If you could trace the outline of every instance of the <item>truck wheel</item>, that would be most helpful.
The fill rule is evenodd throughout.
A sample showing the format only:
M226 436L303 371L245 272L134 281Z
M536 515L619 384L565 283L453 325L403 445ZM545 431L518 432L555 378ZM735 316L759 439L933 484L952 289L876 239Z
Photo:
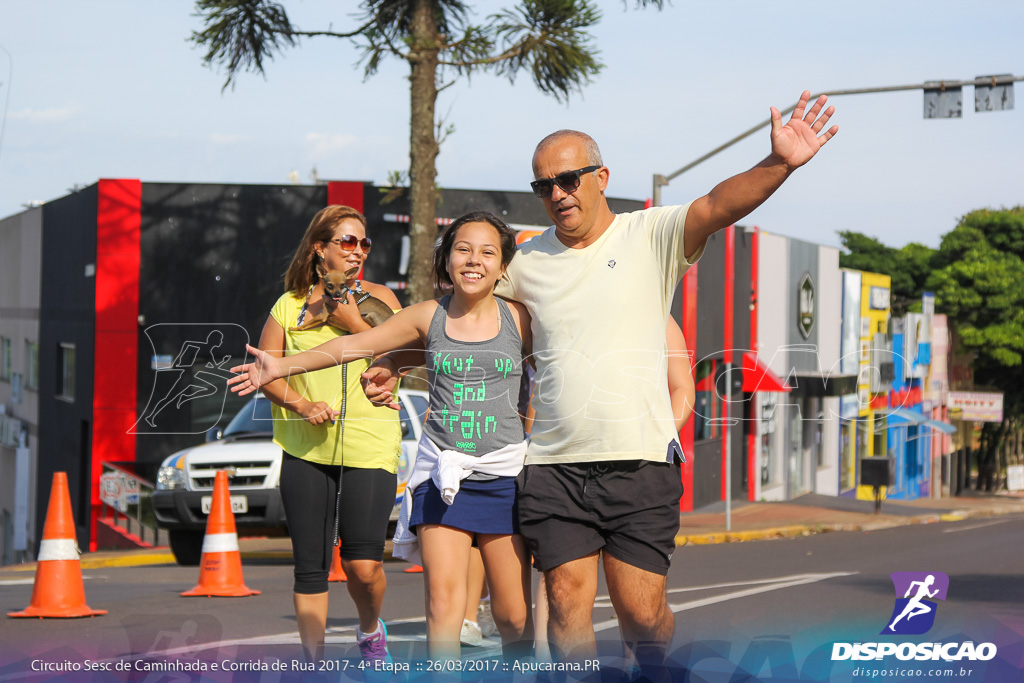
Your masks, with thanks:
M178 564L182 566L198 566L201 560L204 532L199 532L187 530L168 530L170 547Z

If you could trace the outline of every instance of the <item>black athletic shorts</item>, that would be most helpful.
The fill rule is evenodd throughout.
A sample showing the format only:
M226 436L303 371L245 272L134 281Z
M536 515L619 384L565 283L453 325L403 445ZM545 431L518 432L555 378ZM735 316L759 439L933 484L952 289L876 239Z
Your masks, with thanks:
M284 453L281 472L280 489L292 543L294 562L294 593L315 594L327 592L329 571L332 563L338 476L339 467L314 463ZM397 475L382 469L355 468L346 466L343 473L339 515L340 555L345 560L364 560L382 561L390 514L395 502Z
M520 532L525 538L534 557L534 567L543 572L601 549L624 563L661 575L667 574L679 527L679 501L683 493L680 465L665 462L643 461L610 461L586 463L526 466L517 479Z

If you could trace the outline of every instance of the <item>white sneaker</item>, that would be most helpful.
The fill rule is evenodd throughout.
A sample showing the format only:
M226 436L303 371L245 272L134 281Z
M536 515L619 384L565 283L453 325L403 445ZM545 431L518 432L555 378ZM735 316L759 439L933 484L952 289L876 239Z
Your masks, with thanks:
M460 633L460 641L463 645L472 646L481 646L483 643L483 639L480 626L475 622L464 619Z
M489 598L485 598L480 601L477 612L477 620L481 633L485 637L489 637L496 632L496 626L491 611L491 606Z

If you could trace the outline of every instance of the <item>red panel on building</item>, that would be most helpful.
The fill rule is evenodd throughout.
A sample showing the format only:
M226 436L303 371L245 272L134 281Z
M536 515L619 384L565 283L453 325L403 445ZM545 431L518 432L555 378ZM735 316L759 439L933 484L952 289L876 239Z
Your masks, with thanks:
M735 254L735 225L725 228L725 246L723 312L723 362L729 364L733 363L734 330ZM722 443L721 474L721 496L724 501L730 496L727 487L730 481L728 469L731 465L727 445L731 441L723 435ZM723 403L722 415L723 419L731 417L730 412L730 405L732 398L731 387L726 390L726 399ZM727 422L723 429L732 430ZM731 374L727 381L731 384L732 380Z
M328 183L328 205L343 205L352 207L362 213L365 213L364 204L364 184L361 182L343 181L332 181Z
M697 322L697 280L698 264L689 267L682 280L682 309L681 313L682 329L691 358L691 373L695 373L696 363L692 361L696 358ZM680 434L680 444L688 460L681 466L681 475L684 491L680 504L680 512L688 512L693 510L694 452L694 422L692 418L686 422Z
M90 550L96 550L96 522L100 510L99 483L103 463L109 461L129 461L135 459L135 436L129 432L136 421L141 207L141 181L133 179L105 179L98 182L95 308L95 339L91 487Z
M755 226L751 235L750 264L750 330L749 345L751 349L757 349L757 339L758 331L757 320L758 276L759 272L758 265L759 229ZM757 501L757 483L759 479L759 469L757 441L757 429L751 429L748 434L747 453L748 500ZM750 400L748 404L748 417L751 425L757 425L759 417L759 408L757 400ZM744 373L744 383L746 379L746 373Z
M364 184L361 182L345 181L330 181L328 184L328 206L339 205L352 207L361 213L365 213L364 204ZM361 268L356 277L360 279L364 277L364 269Z

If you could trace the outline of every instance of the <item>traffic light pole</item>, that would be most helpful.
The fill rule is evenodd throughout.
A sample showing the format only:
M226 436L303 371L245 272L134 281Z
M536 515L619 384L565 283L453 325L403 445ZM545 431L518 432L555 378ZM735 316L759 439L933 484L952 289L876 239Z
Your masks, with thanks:
M832 97L848 95L919 90L928 91L940 91L959 89L965 86L994 88L1003 85L1011 85L1015 82L1024 81L1024 76L1000 75L981 77L966 81L930 81L920 84L889 86L825 91L812 95L809 101L813 102L823 94ZM771 124L771 117L668 175L654 174L652 186L652 206L661 206L661 188L668 185L670 181L765 127ZM725 514L726 530L731 532L731 429L726 423L725 446ZM797 107L797 102L780 113L784 116L792 111ZM731 386L726 393L726 402L731 401ZM726 363L726 370L731 378L731 363ZM879 504L876 499L876 513Z
M825 91L812 95L810 102L814 101L823 94L832 97L848 95L917 90L941 90L959 88L966 86L983 87L994 87L1024 81L1024 76L1005 75L1001 76L984 77L963 81L930 81L920 84ZM661 206L661 188L668 185L670 181L765 127L770 125L771 119L769 118L744 132L679 169L669 175L653 174L652 202L654 206ZM783 116L793 111L797 107L796 103L781 112Z

